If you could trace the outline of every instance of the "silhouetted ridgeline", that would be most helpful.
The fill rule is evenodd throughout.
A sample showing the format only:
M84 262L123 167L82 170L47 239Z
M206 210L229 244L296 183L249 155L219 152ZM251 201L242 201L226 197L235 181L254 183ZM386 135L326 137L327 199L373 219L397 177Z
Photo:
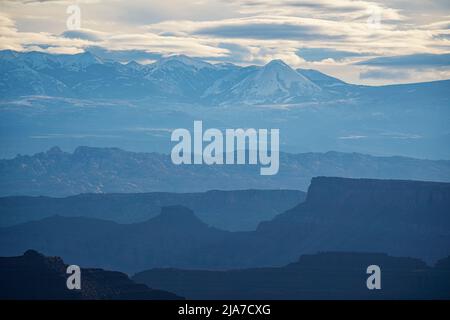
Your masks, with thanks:
M58 255L82 265L133 272L158 267L171 267L187 269L222 269L284 265L298 259L299 255L321 251L339 251L384 252L390 255L416 257L432 263L450 254L450 183L360 179L332 178L321 177L313 180L305 202L269 221L262 223L254 232L229 232L210 227L195 216L191 210L181 206L164 207L160 215L141 223L123 224L89 218L57 216L0 229L0 255L17 255L30 248L52 255Z
M313 179L305 201L294 208L276 217L271 221L260 224L256 233L272 237L274 242L278 242L276 250L278 257L286 256L292 259L298 251L312 253L323 250L346 251L372 251L385 252L393 255L419 257L431 262L450 254L450 183L391 180L356 179L319 177ZM295 248L289 243L298 242L299 246ZM290 238L278 235L288 233Z
M196 217L190 209L179 206L163 207L161 214L144 222L131 224L119 224L110 221L79 217L68 217L54 216L35 221L0 229L0 255L9 256L19 254L30 248L34 249L49 255L58 255L65 259L82 266L92 266L128 272L135 272L154 266L198 267L222 262L216 260L215 253L210 257L205 256L213 243L226 244L229 232L210 227Z
M127 275L120 272L107 271L100 269L81 269L81 290L68 290L65 282L69 276L66 272L67 266L60 257L46 257L36 251L28 250L22 256L12 257L0 257L0 299L88 299L116 299L171 300L183 298L169 292L151 289L145 285L136 283L129 279Z
M154 269L141 272L132 277L136 281L150 284L158 288L171 291L190 299L450 299L450 258L441 259L434 267L429 267L422 261L418 259L389 256L385 254L367 253L328 252L311 255L304 255L296 262L283 267L273 268L263 268L220 271L162 269ZM381 290L368 290L366 283L368 276L366 270L369 265L378 265L381 270Z
M173 165L169 155L153 153L141 153L129 152L114 148L101 148L79 147L72 153L63 152L56 147L44 153L38 153L32 156L21 156L8 160L0 160L0 195L6 196L15 195L38 195L61 196L85 193L128 193L162 191L175 192L203 192L209 190L266 189L283 189L306 190L310 183L310 179L315 176L335 176L357 178L398 179L439 181L450 182L450 161L423 160L401 157L377 157L354 153L329 152L325 153L280 154L280 169L278 174L273 176L260 176L258 166L250 165L223 166L195 165Z
M97 194L85 194L63 198L37 197L18 196L0 198L0 227L3 227L40 219L54 215L69 216L79 216L109 220L121 223L127 223L142 222L159 214L162 206L183 205L194 210L200 219L210 225L226 230L255 230L260 221L272 219L275 215L293 207L304 200L305 196L304 192L292 190L253 190L219 191L215 190L202 193L171 193L157 192L153 193Z

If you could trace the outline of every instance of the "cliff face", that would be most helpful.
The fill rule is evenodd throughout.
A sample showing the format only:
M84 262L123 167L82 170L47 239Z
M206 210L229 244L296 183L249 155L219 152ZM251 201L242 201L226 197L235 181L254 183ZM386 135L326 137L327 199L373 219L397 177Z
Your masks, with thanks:
M450 201L450 183L444 183L429 182L421 181L393 180L361 179L353 179L333 177L317 177L313 179L307 195L307 203L312 206L319 206L323 208L343 207L350 208L356 207L363 208L373 208L373 206L403 210L411 210L414 212L425 210L430 211L430 213L443 214L449 209Z
M294 208L278 216L274 220L260 224L258 232L274 235L278 233L298 234L291 240L301 242L301 249L310 252L317 250L368 250L420 257L431 262L450 254L450 184L444 183L413 181L360 179L318 177L313 179L305 201Z
M149 289L146 285L136 283L130 280L124 273L95 269L83 268L81 271L81 290L71 290L67 289L66 284L67 277L66 270L67 266L61 258L57 257L47 257L32 250L28 250L24 255L16 257L0 257L0 299L89 299L132 299L157 300L164 299L169 300L181 298L171 293L165 291Z

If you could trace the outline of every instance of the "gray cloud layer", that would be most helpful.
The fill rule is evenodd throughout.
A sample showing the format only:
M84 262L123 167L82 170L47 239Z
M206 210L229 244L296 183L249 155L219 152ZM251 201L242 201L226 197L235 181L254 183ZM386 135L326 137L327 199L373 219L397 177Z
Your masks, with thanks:
M356 63L362 65L372 66L391 67L393 66L406 68L413 67L417 68L422 67L450 67L450 53L448 54L416 54L396 56L384 57L378 57Z

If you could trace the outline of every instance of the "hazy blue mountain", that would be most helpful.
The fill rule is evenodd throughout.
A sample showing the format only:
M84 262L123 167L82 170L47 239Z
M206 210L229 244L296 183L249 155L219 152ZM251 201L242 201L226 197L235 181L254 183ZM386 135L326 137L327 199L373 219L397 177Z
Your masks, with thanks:
M118 224L114 222L89 218L55 216L0 229L0 255L16 255L31 248L49 255L57 255L83 266L93 266L128 272L134 272L157 267L171 267L187 269L223 269L270 266L281 266L296 260L299 255L323 251L384 252L391 255L420 258L428 262L434 262L450 254L450 217L447 212L450 205L450 183L420 182L412 181L331 178L317 178L312 181L306 201L266 222L261 223L255 232L230 232L211 227L199 220L191 210L181 206L163 207L161 214L144 222L131 224Z
M66 270L68 266L60 257L47 257L33 250L28 250L23 255L15 257L0 257L0 299L5 300L99 300L130 300L134 299L143 300L179 300L184 299L169 292L151 289L145 285L136 283L130 280L126 274L99 269L85 268L81 269L81 290L68 290L66 285L67 275Z
M383 252L397 256L417 257L431 262L450 254L450 216L448 212L450 205L450 183L442 183L396 180L354 179L323 177L313 178L305 201L294 208L277 216L269 222L262 222L256 231L260 237L270 237L275 246L268 245L265 253L276 255L280 262L292 260L298 251L312 253L319 251L358 251ZM294 242L299 243L297 247L290 245ZM261 260L266 259L261 254ZM287 233L291 237L284 237Z
M171 291L190 299L222 299L226 300L277 299L369 299L450 299L450 258L441 259L434 267L429 267L421 260L403 257L393 257L385 254L371 253L327 252L311 255L302 255L298 261L282 267L228 270L224 271L189 270L167 269L154 269L137 273L132 278L136 281L148 284L160 289ZM366 286L367 275L366 270L369 265L379 265L381 270L381 290L368 290Z
M163 207L161 214L144 222L132 224L119 224L109 221L90 218L53 216L36 221L5 228L0 228L0 255L5 256L17 255L30 248L49 255L58 254L65 259L81 266L100 267L113 270L120 270L125 272L142 270L152 266L161 266L200 267L206 264L216 263L214 254L210 257L204 255L214 243L224 243L230 232L223 231L209 226L197 218L191 210L181 206Z
M166 193L162 192L146 193L112 194L84 194L63 198L35 197L21 196L0 198L0 227L3 227L40 219L54 215L69 216L79 216L109 220L121 223L130 223L141 222L158 215L164 206L177 205L182 205L192 209L200 219L210 225L224 230L235 231L254 230L261 221L272 219L275 215L291 208L304 200L305 192L290 190L251 190L221 191L215 190L202 193Z
M316 70L293 69L282 61L274 60L263 66L237 66L230 64L214 64L185 56L164 57L151 64L123 63L101 59L89 52L75 55L54 55L38 52L18 52L6 50L0 52L0 127L2 147L0 157L12 157L19 153L29 153L41 151L56 145L68 150L74 150L78 145L113 146L139 151L170 152L170 131L175 128L190 128L194 120L203 120L205 127L224 128L280 128L281 150L293 153L312 151L321 152L332 150L380 155L399 155L430 159L450 159L448 122L450 122L450 80L422 83L373 87L348 84Z
M450 161L441 161L423 160L401 157L375 157L361 154L332 152L322 153L280 154L280 169L278 174L273 176L260 176L258 166L248 165L226 166L191 165L173 166L169 155L164 154L127 152L116 148L101 148L79 147L72 153L64 152L55 147L46 152L36 154L32 156L21 156L8 160L0 160L0 196L17 195L39 195L60 196L84 193L135 193L160 191L173 192L202 192L210 190L265 189L278 189L307 190L313 176L334 176L358 178L402 179L450 182Z

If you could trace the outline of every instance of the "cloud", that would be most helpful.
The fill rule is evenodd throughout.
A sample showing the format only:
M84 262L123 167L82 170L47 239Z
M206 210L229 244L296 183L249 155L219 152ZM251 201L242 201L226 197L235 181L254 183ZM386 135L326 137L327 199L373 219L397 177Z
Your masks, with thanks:
M409 77L409 73L404 71L396 71L380 69L372 69L374 70L370 70L362 71L359 76L361 80L368 79L378 79L387 80L385 79L392 80L397 80L404 79Z
M79 51L86 46L92 44L90 41L82 39L72 39L44 32L20 32L17 28L15 21L7 16L0 14L0 49L10 49L19 51L32 49L47 50L51 47L54 53L58 47L60 52L70 52L75 53L75 51Z
M369 52L375 55L383 56L392 55L400 55L423 52L442 53L446 50L450 51L450 43L445 39L436 38L436 35L441 34L442 30L430 30L423 27L401 29L394 25L381 23L379 28L375 28L365 20L359 21L338 21L315 18L307 18L288 16L253 16L249 17L208 21L167 21L149 25L147 31L161 36L166 34L175 35L180 38L189 37L194 41L214 40L227 41L244 45L268 45L267 40L281 48L287 46L299 48L320 48L345 52Z
M419 139L423 138L421 135L413 133L394 132L384 132L379 135L393 139Z
M383 57L379 57L363 61L357 63L358 65L377 66L392 67L409 68L413 67L417 68L424 67L450 67L450 53L442 54L435 54L424 53L420 54L416 54L396 56Z
M114 139L122 137L119 135L95 134L77 133L71 133L67 134L63 133L52 133L50 134L31 135L30 138L35 139L44 139L65 138L81 139L102 138L110 138Z
M294 20L295 19L285 19L290 21L281 21L277 19L266 19L245 19L231 23L208 27L200 28L193 32L194 35L207 35L225 38L258 39L275 39L298 40L316 40L319 38L325 40L342 40L346 37L345 34L339 34L331 32L325 32L324 28L319 24L308 23L303 23L298 19Z
M396 0L378 0L377 2L381 5L392 8L397 8L407 20L409 24L422 24L427 23L438 20L439 18L448 17L450 9L450 2L447 0L422 0L418 1Z
M189 35L204 38L237 39L275 40L316 41L327 40L341 41L356 33L367 33L367 28L366 24L351 24L318 19L294 17L290 16L251 16L253 17L238 18L209 21L166 21L148 26L148 31L154 33L161 35L170 32L177 32L179 36L185 36ZM182 26L183 33L180 33L180 26Z
M347 136L342 136L337 138L340 140L356 140L368 138L367 137L366 135L349 135Z
M218 44L218 47L225 49L230 53L223 57L214 58L216 57L210 57L210 60L223 61L234 63L241 63L244 61L252 61L253 57L252 49L247 46L236 43L223 42Z
M70 39L78 39L91 41L96 42L94 41L98 41L102 38L97 34L99 33L91 31L85 30L67 30L61 34L61 36Z
M404 19L399 10L374 1L352 0L302 0L304 1L292 0L238 0L234 3L239 3L240 13L251 14L259 14L267 12L272 12L281 15L288 15L298 17L305 17L338 21L357 21L355 20L365 21L373 11L380 12L386 21L398 21Z
M332 59L336 61L344 60L344 59L352 57L358 57L362 56L367 55L362 53L349 51L339 50L328 48L301 48L297 54L305 60L310 62L326 60L327 59Z

